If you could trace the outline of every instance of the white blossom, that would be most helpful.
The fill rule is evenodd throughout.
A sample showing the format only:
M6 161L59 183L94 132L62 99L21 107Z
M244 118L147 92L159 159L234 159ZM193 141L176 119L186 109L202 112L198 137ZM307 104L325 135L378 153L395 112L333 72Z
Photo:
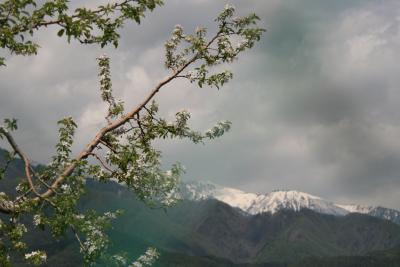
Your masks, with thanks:
M25 255L25 259L33 262L37 264L42 263L43 263L47 260L47 256L45 252L41 251L33 251L29 253L26 253Z
M66 192L69 192L71 188L70 185L66 184L62 184L64 185L61 185L61 189Z
M224 7L225 11L226 10L232 9L235 10L235 6L228 4L227 3Z
M40 215L37 214L33 216L33 224L36 226L40 225L41 223L42 225L42 219Z
M132 263L129 267L139 267L150 266L157 259L159 255L156 249L154 248L149 248L145 253L145 254L139 257L136 261Z
M127 259L124 257L120 255L114 255L113 258L116 262L121 264L125 266L127 263Z
M18 192L22 192L23 190L23 185L24 184L20 183L16 186L16 191Z
M108 218L115 219L116 217L116 215L115 214L110 212L107 212L103 214Z

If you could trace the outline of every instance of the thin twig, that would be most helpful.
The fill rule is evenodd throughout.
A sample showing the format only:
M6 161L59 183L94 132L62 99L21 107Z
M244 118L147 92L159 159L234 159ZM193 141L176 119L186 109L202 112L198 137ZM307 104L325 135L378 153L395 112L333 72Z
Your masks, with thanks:
M91 151L90 155L94 156L100 163L104 168L110 172L113 172L113 170L105 164L105 163L96 153L92 152Z
M12 154L8 160L7 161L3 168L0 169L2 169L4 174L5 174L9 166L14 159L15 153L15 151L14 151L10 154Z
M100 140L99 142L108 148L113 152L116 154L117 154L117 151L111 146L112 145L103 140Z
M85 248L75 228L71 223L70 226L74 234L74 235L78 242L83 252L84 250L85 252Z
M138 128L139 127L142 138L143 140L145 137L145 133L141 123L140 116L138 112L136 115L137 116L137 120L136 120L138 124Z

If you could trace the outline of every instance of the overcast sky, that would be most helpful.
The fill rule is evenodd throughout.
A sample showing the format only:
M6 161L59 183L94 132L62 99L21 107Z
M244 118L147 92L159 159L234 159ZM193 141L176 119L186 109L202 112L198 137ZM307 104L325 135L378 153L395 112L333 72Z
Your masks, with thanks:
M261 25L269 30L254 49L242 55L240 59L228 68L234 72L234 79L221 90L206 88L200 89L181 81L165 88L157 97L164 115L169 116L182 109L189 109L193 114L192 126L199 130L206 130L216 121L227 119L233 122L232 130L221 139L202 145L192 145L184 141L165 142L158 145L164 152L165 164L179 161L187 167L186 180L206 180L248 191L262 193L277 189L297 189L338 202L380 205L400 209L400 63L400 1L351 1L245 0L228 2L235 5L239 14L255 12L262 18ZM165 6L157 9L145 19L141 25L127 24L122 33L121 45L118 49L109 48L102 50L93 46L84 47L74 42L70 44L56 36L56 29L50 28L36 36L41 48L38 55L32 57L8 56L7 67L0 70L0 118L14 117L19 119L19 130L15 138L35 161L46 163L52 154L57 135L56 120L72 115L79 125L75 149L81 148L104 123L105 106L101 103L98 88L96 57L106 52L111 57L113 82L116 96L124 100L129 108L135 106L157 81L167 74L163 66L163 45L174 25L181 24L189 33L198 25L206 26L211 32L215 29L213 19L227 2L208 0L166 0Z

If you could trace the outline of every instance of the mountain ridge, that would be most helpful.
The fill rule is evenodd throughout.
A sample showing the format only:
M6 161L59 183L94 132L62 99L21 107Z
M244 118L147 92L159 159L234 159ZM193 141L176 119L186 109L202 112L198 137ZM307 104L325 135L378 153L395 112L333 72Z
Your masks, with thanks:
M360 213L387 220L400 224L400 211L380 206L371 206L352 204L345 205L335 203L307 193L295 190L275 190L265 194L248 193L234 188L220 186L210 182L195 181L183 183L181 189L182 198L196 201L208 199L216 199L242 211L246 214L253 215L265 213L269 213L273 214L281 210L288 210L299 211L302 209L309 209L319 213L338 216L343 216L352 213Z

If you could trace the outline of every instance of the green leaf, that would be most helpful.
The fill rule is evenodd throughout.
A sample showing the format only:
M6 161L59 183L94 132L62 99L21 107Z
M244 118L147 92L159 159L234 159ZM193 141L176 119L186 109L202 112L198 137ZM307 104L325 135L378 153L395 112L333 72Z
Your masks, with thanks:
M62 29L58 31L57 35L60 37L62 37L65 31L65 29Z

